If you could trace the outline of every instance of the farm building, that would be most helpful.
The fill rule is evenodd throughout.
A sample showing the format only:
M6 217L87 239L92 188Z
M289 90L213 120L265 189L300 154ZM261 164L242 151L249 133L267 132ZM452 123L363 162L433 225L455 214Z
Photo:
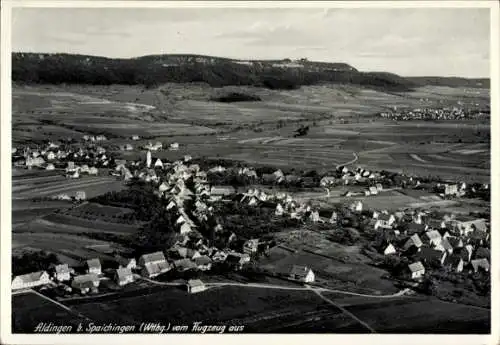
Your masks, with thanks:
M91 273L99 275L100 273L101 275L101 264L99 259L97 258L93 259L90 259L86 261L86 269L87 273Z
M81 294L85 294L92 290L93 291L95 291L98 287L100 285L100 281L98 275L91 273L83 275L75 276L71 284L71 288L78 290Z
M419 261L408 265L409 273L411 278L414 279L420 279L425 273L425 269L421 262Z
M147 277L150 278L157 276L170 270L171 268L164 255L162 252L158 251L153 253L147 254L142 255L139 259L139 264L142 268L141 274Z
M71 278L71 271L68 265L69 264L60 264L58 265L54 265L53 268L54 279L61 282L64 281L69 281Z
M133 282L134 278L132 272L130 268L122 267L123 268L118 268L115 272L114 278L116 283L121 286L125 285L129 283Z
M212 260L206 255L202 255L204 256L200 256L194 259L194 262L199 270L203 271L210 270L212 266Z
M289 277L292 279L297 280L301 282L307 283L314 282L315 278L314 272L309 268L305 266L302 266L294 265L291 270Z
M50 163L44 168L47 170L55 170L55 168L54 164Z
M190 279L192 280L188 280L187 285L186 283L188 293L197 293L206 290L206 286L205 285L201 280L197 279Z
M183 259L177 260L173 262L175 269L180 272L197 269L197 265L191 260L187 258L185 258Z
M44 285L50 283L50 278L49 274L45 271L40 271L17 276L13 280L11 286L12 290L31 288L38 286Z
M488 260L484 258L480 259L476 259L471 261L470 264L472 269L474 273L481 271L488 272L490 269L490 265Z

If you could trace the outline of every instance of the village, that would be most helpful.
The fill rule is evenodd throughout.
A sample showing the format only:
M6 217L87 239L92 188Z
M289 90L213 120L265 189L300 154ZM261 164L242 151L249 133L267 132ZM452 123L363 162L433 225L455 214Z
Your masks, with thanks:
M388 112L383 112L379 114L380 117L399 121L426 120L460 120L483 119L488 119L490 115L490 109L485 109L481 110L475 109L467 109L460 107L455 107L449 108L445 107L443 108L426 108L404 109L399 109L395 108Z
M360 167L352 169L341 165L325 176L303 176L277 170L265 172L249 166L227 167L205 164L206 171L188 154L180 160L169 162L153 156L155 152L164 149L161 142L145 144L142 148L143 158L135 161L118 159L116 150L104 148L107 139L103 136L83 136L81 144L70 147L50 142L44 147L28 147L13 149L13 165L27 169L58 170L69 179L83 178L87 175L112 175L128 184L141 184L149 187L159 204L173 220L173 229L167 229L175 235L175 243L161 250L145 253L135 257L114 253L114 263L104 265L98 257L85 261L81 267L71 267L66 263L54 264L44 270L13 276L12 290L35 289L42 291L55 290L60 299L78 294L98 296L121 288L138 280L154 283L157 279L174 281L190 293L202 292L211 286L198 277L210 277L210 272L233 271L238 272L257 265L260 257L277 244L270 235L243 236L225 228L215 210L218 204L231 203L247 208L272 207L274 217L289 219L299 226L330 230L339 234L348 229L354 229L366 255L372 258L375 263L389 272L393 280L420 291L434 272L447 272L453 275L477 277L490 270L490 218L440 213L433 210L407 208L395 211L366 208L362 200L394 189L425 190L441 199L468 197L489 199L489 184L469 184L458 181L438 181L392 173L371 171ZM317 188L327 197L339 186L353 189L343 194L352 201L327 210L295 198L286 190ZM305 265L293 265L287 274L280 273L279 278L301 284L321 284L321 275ZM50 197L61 200L74 200L76 206L87 202L85 192L81 191L72 196L61 194ZM167 150L178 150L178 143L170 143ZM274 273L260 270L264 275ZM138 135L130 140L139 140Z

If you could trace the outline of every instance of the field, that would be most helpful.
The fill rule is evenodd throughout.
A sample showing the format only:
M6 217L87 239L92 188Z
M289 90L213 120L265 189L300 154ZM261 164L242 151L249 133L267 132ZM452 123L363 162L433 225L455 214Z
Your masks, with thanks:
M39 323L43 322L47 324L71 326L75 329L84 319L34 293L28 292L26 293L16 294L12 296L12 333L33 333L35 328Z
M346 253L345 249L336 249L332 245L329 249L331 253L313 250L313 244L318 240L305 239L304 244L294 243L291 235L292 241L283 244L288 248L299 250L294 253L278 247L271 250L270 256L259 262L259 266L269 271L288 275L293 265L303 265L311 268L315 273L316 279L327 285L328 287L368 294L389 294L397 292L398 290L391 281L380 278L388 272L354 260L340 261L340 257L349 257L349 253Z
M33 176L33 174L27 175L21 175L13 176L12 181L13 200L27 200L39 197L52 197L61 194L66 194L71 197L78 191L84 191L87 198L91 198L109 191L119 191L125 187L122 181L118 181L113 177L105 176L89 177L85 176L80 179L68 179L54 172L46 172L40 169L39 174Z

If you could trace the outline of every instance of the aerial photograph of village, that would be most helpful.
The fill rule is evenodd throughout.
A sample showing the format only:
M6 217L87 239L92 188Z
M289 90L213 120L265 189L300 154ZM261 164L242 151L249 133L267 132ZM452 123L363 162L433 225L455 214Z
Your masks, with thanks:
M33 334L80 333L293 333L490 334L490 262L490 14L488 8L357 9L317 8L153 8L12 8L12 188L11 333Z

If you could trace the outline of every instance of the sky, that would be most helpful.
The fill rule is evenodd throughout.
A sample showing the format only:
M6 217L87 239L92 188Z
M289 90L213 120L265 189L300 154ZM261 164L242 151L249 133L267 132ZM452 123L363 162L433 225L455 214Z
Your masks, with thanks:
M489 9L461 8L376 9L372 8L343 9L337 8L280 8L276 9L248 8L151 8L147 9L101 8L13 8L12 13L12 50L16 52L71 53L124 58L155 54L198 54L241 59L259 59L306 58L317 61L345 62L362 71L384 71L406 76L436 76L489 77L490 22Z

